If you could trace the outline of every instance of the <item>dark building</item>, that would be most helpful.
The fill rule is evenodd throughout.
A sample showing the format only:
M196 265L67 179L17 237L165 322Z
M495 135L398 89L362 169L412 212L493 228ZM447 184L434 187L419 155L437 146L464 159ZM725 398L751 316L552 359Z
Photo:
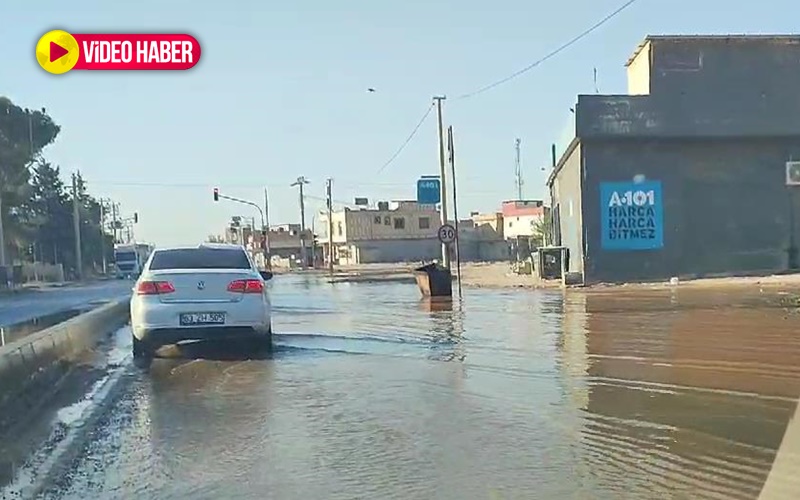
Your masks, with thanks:
M790 186L787 161L800 160L800 36L655 36L646 38L627 63L629 95L580 95L575 109L575 136L548 179L552 199L554 240L569 249L569 270L582 272L585 283L660 280L675 276L689 277L769 273L798 267L795 240L800 216L795 198L800 186Z

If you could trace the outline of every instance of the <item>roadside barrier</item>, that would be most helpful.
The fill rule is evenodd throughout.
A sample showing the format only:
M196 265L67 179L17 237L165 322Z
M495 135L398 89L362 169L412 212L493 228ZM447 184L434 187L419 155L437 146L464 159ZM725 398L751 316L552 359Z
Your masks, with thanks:
M124 325L129 320L129 300L110 303L8 344L0 348L0 429L24 418L24 414L39 404L53 392L62 378L75 366L85 361L86 354L103 339Z

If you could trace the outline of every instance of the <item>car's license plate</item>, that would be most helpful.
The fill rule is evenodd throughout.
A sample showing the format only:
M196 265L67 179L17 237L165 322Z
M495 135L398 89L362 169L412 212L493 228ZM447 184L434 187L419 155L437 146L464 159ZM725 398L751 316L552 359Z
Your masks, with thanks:
M182 326L201 325L217 325L225 323L225 313L215 312L207 312L203 313L187 313L181 314L179 319Z

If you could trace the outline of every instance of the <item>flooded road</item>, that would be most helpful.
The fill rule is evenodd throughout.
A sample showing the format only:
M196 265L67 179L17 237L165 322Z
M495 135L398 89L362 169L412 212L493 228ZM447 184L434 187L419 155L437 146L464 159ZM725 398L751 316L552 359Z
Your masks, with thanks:
M686 289L650 291L498 291L465 289L464 304L449 305L422 301L415 286L403 284L322 284L312 277L280 276L272 284L276 349L270 359L238 360L235 354L200 348L185 353L207 359L158 359L147 374L130 366L124 377L124 392L91 431L91 438L45 497L58 499L123 498L495 499L564 498L756 498L767 475L800 391L800 318L785 299L753 289L746 293Z
M109 280L85 284L56 287L45 287L41 289L33 289L22 293L9 295L0 295L0 327L5 327L60 313L72 309L83 309L114 300L119 300L130 296L133 282L128 280Z

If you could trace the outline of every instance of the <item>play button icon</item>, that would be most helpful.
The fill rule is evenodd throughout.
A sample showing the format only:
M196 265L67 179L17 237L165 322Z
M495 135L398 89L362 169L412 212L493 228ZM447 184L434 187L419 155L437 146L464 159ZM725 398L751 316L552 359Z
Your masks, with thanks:
M49 73L54 74L62 74L68 72L75 67L81 57L81 51L78 43L74 36L62 30L54 30L44 34L38 41L36 45L36 60L43 69Z
M54 42L50 41L49 47L50 51L49 61L53 62L68 54L69 50Z

